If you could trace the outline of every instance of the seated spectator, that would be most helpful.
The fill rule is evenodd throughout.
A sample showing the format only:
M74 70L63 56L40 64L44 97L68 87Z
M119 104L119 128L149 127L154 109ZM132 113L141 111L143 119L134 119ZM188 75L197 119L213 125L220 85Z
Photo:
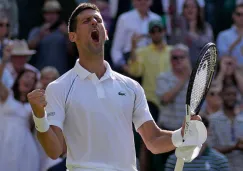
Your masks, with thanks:
M1 170L15 171L19 170L28 171L37 171L40 169L39 160L40 160L39 155L36 144L37 143L31 131L33 130L34 124L32 120L31 108L27 100L27 94L35 89L37 81L37 74L33 70L23 69L18 75L13 85L12 89L9 89L0 81L0 146L0 166ZM2 73L7 63L0 63L0 80L1 80ZM7 61L11 57L11 53L4 53L3 59Z
M185 116L186 111L185 110L185 100L187 89L189 79L191 72L191 67L189 59L189 51L188 47L182 44L177 44L179 45L175 45L171 52L171 56L170 59L172 68L171 71L160 74L157 79L157 84L156 93L160 101L160 112L158 120L158 125L165 129L170 130L174 130L179 129Z
M204 19L201 14L200 7L197 1L198 0L185 0L183 7L183 15L179 18L177 22L178 22L177 27L173 28L173 31L171 39L169 42L172 44L183 42L185 44L189 47L189 54L192 65L194 67L196 63L198 55L205 44L209 42L213 41L213 33L212 29L210 25L204 21Z
M211 146L220 152L226 155L229 161L230 167L232 171L242 171L243 164L242 160L243 156L243 114L242 112L236 114L237 92L237 87L233 84L225 84L222 89L221 96L222 96L223 104L222 110L214 114L209 117L210 123L210 133L208 138Z
M217 40L217 46L219 53L220 58L221 56L228 55L233 57L236 59L236 63L239 65L243 65L243 38L242 40L243 32L243 3L237 5L232 15L233 20L234 22L233 26L229 29L223 31L219 33Z
M67 32L68 34L67 26L60 16L61 7L58 1L54 0L49 0L44 3L43 12L44 22L41 27L37 27L32 29L29 35L28 44L31 49L37 50L37 52L31 63L40 70L47 66L51 66L56 67L60 74L62 74L69 70L69 56L68 56L71 51L71 44L68 38Z
M227 158L222 154L210 147L206 141L203 145L198 156L191 162L189 163L185 163L183 169L183 171L192 171L190 170L196 171L200 170L201 171L213 170L222 171L230 171L229 166L229 164ZM177 159L174 153L172 156L171 154L166 162L165 171L174 171ZM202 117L202 121L208 130L208 128L210 123L206 117Z
M131 48L131 41L133 36L136 36L138 40L137 41L137 47L143 47L149 44L150 40L147 35L148 33L148 25L151 20L160 20L160 16L150 11L149 9L152 3L152 0L133 0L134 9L128 12L121 14L119 18L117 23L112 46L111 53L112 63L113 61L114 66L118 71L123 73L124 71L123 67L124 67L127 62L128 57L129 59Z
M41 71L41 74L39 83L37 84L37 88L39 89L43 89L45 90L48 84L55 80L59 77L59 73L56 68L50 66L46 66L48 67L44 67Z

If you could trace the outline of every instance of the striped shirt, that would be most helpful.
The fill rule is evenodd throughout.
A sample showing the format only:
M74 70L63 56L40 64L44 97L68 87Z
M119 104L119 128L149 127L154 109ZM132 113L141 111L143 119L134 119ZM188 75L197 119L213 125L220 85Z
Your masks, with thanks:
M220 153L213 149L209 147L207 147L203 153L192 161L193 162L187 163L185 163L184 166L183 171L230 171L228 161L226 157ZM172 155L170 155L166 162L165 171L174 171L175 166L177 158L174 154Z
M180 128L185 116L186 112L185 107L186 99L186 95L188 83L186 83L182 89L181 89L173 100L172 102L165 104L161 104L160 107L160 112L158 122L159 125L163 128L171 130L179 129ZM179 80L173 73L174 72L169 71L169 72L162 73L158 76L157 81L156 95L161 99L161 97L172 89L178 84Z

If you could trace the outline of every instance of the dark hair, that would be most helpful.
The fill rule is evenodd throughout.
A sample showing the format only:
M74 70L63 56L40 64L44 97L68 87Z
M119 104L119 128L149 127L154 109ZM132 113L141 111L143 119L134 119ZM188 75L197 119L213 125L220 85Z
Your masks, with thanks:
M204 22L204 17L202 16L202 12L198 2L197 0L194 0L195 5L196 3L197 13L197 22L196 27L198 28L196 28L198 32L204 33L206 29L205 20ZM184 2L183 9L186 7L186 2ZM189 29L189 24L188 27Z
M34 90L35 86L37 82L37 73L34 71L29 69L25 69L19 73L13 85L12 89L14 98L18 101L25 102L27 102L27 96L25 100L26 101L21 101L20 97L21 95L19 88L19 81L23 75L27 72L30 72L35 73L35 83L30 91Z
M231 82L229 83L224 80L222 86L222 88L221 92L225 92L226 89L229 88L233 87L234 88L237 90L238 90L237 84L235 82Z
M76 17L82 12L85 10L90 9L94 10L98 12L100 12L100 11L96 5L91 3L80 3L80 5L78 5L78 6L72 13L69 19L68 24L68 30L69 32L73 32L76 31L76 27L77 23Z

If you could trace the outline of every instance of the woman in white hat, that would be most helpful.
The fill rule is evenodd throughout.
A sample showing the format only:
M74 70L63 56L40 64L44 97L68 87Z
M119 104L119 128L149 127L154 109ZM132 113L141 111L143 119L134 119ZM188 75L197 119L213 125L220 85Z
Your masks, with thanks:
M12 89L9 89L0 81L0 166L0 170L7 171L38 171L40 167L40 163L36 140L35 139L32 133L33 127L33 123L31 115L31 111L32 111L27 99L27 94L33 90L37 82L37 76L36 72L28 69L24 69L17 77L13 85ZM2 71L6 65L6 61L8 61L11 55L11 51L9 45L4 51L4 56L2 61L0 64L0 80L1 80Z

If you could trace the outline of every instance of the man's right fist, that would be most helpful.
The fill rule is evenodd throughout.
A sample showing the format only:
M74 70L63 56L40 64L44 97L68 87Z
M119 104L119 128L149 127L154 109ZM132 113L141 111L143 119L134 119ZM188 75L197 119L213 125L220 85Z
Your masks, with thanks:
M46 100L45 99L45 91L43 90L38 89L34 90L32 92L28 93L27 98L28 96L28 100L34 113L36 117L41 118L45 116L45 112L44 108L47 104Z

